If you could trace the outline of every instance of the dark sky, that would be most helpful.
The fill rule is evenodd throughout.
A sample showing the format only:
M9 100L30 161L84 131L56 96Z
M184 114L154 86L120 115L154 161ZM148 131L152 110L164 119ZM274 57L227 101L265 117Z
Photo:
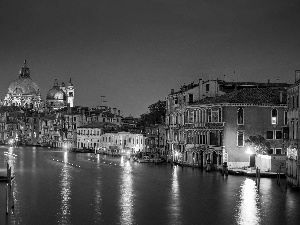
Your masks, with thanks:
M48 90L52 87L55 77L60 82L67 83L70 77L75 87L75 105L90 106L101 105L100 96L105 95L109 106L118 108L126 115L138 116L147 111L149 105L165 98L173 87L176 91L185 83L197 82L199 78L222 78L226 75L226 81L254 81L265 82L269 79L274 83L278 77L281 82L294 83L294 69L300 69L300 1L254 0L219 1L209 0L55 0L48 1L38 0L0 0L0 98L3 99L11 82L18 78L18 73L25 57L31 72L31 78L40 86L44 100Z

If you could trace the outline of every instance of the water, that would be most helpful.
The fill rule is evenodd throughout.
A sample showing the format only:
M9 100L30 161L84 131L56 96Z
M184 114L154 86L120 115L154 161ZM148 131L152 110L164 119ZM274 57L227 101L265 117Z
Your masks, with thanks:
M260 190L257 190L253 179L242 176L234 176L222 177L220 173L215 172L207 173L198 169L175 167L168 165L141 164L116 157L108 157L101 155L71 153L45 148L24 147L14 148L1 147L0 152L0 175L6 175L6 161L10 161L15 176L14 185L14 196L15 206L6 217L5 200L5 183L0 183L0 224L118 224L299 224L300 218L300 193L285 188L284 181L279 187L276 183L276 179L262 178ZM4 152L15 153L17 157L5 155Z

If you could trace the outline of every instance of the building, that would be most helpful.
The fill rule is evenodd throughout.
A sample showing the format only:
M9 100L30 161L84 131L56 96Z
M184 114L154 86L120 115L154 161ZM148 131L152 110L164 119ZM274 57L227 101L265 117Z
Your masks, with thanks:
M120 132L116 133L104 133L101 138L100 147L100 149L107 153L108 152L113 152L117 154L124 154L128 152L128 153L133 154L141 153L144 151L145 145L145 138L142 134L138 134L127 132Z
M300 180L299 176L300 172L300 164L299 160L300 148L300 132L299 128L300 114L299 102L300 88L300 71L296 71L295 76L295 84L291 86L288 90L287 94L288 112L289 137L287 153L287 162L286 164L287 168L286 172L287 176L287 181L294 186L300 187Z
M40 91L38 86L32 79L31 80L29 67L27 65L26 60L24 60L24 64L21 68L18 79L12 82L8 88L8 91L6 95L2 104L5 106L18 106L26 108L35 109L39 109L42 105L42 100Z
M161 124L157 124L150 127L146 127L145 130L145 151L144 149L145 154L146 154L152 157L152 158L157 157L155 158L165 157L163 158L167 159L167 153L165 149L165 141L166 143L165 134L165 126Z
M207 164L208 160L216 167L221 166L223 162L227 162L229 168L254 167L256 152L253 147L251 147L244 142L251 136L262 136L270 145L270 150L267 154L275 157L285 155L286 151L286 147L284 144L288 137L287 124L287 115L286 94L287 90L284 86L280 88L262 88L242 89L220 96L212 98L206 98L199 101L186 107L185 116L183 119L185 131L182 138L185 140L185 145L182 151L177 151L177 155L180 155L183 161L190 164L198 164L202 166Z
M81 126L77 128L77 149L97 149L101 146L100 145L101 136L103 132L103 127L107 124L103 123L94 123L82 126Z
M188 85L183 85L180 90L176 92L172 89L170 94L166 98L166 149L169 155L175 154L175 152L181 153L185 151L186 141L186 137L185 116L187 107L206 98L212 98L224 95L236 91L246 89L261 88L259 89L272 88L282 88L291 86L285 83L274 83L266 82L268 83L245 82L228 82L221 80L212 80L204 81L200 78L198 83L192 83ZM178 154L172 158L178 158L182 155ZM199 159L199 154L196 155Z
M58 83L57 79L55 79L53 87L48 91L46 99L46 107L51 109L56 110L69 106L70 107L74 107L74 88L70 78L70 80L67 86L63 83L60 86Z

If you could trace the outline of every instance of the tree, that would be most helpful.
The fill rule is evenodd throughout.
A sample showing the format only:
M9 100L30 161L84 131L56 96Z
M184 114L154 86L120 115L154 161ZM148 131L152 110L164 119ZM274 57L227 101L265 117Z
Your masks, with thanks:
M146 127L157 124L162 124L164 120L166 111L166 102L164 101L160 101L160 100L157 102L152 104L148 107L149 111L149 112L146 113L141 115L138 122L138 127Z
M255 153L256 154L262 154L264 155L269 153L270 151L270 144L263 136L259 135L255 136L249 136L249 138L245 141L246 145L253 147L254 147Z

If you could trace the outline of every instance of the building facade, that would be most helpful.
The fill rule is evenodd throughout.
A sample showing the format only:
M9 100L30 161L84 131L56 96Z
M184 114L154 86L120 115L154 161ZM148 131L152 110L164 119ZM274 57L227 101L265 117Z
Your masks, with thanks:
M2 104L4 106L16 106L33 109L39 109L42 105L42 100L40 91L38 86L32 79L31 80L29 67L27 65L26 60L24 60L24 64L21 68L18 79L12 82L8 88L8 91L6 95Z
M300 89L300 76L297 77L296 75L296 80L295 84L288 89L288 118L289 132L289 136L287 154L287 172L286 170L287 177L287 181L294 186L300 187L300 177L299 179L300 169L299 155L300 153L299 146L300 135L299 124L300 110L299 105L300 105L299 101ZM297 72L300 74L300 70L295 72L297 76Z

